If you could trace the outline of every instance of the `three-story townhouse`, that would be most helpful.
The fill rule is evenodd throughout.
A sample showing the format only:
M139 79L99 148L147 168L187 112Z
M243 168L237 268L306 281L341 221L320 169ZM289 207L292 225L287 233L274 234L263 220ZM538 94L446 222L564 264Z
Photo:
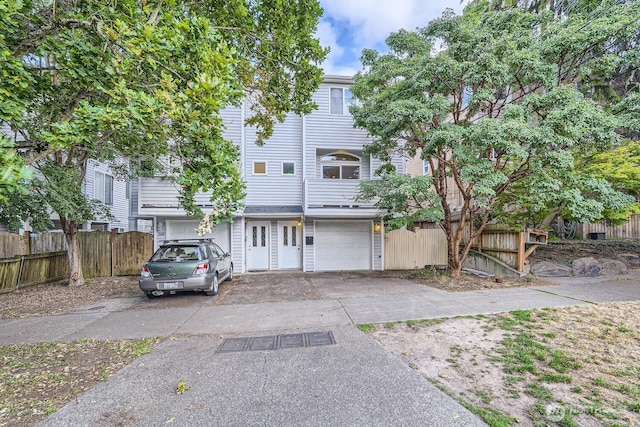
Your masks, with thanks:
M223 222L210 234L221 247L232 253L235 272L293 269L306 271L379 270L384 269L384 229L373 203L354 202L361 181L375 179L375 170L381 165L380 161L364 154L363 149L370 139L366 131L354 128L348 108L351 102L350 86L353 82L351 77L327 76L313 96L318 108L308 115L289 114L283 123L277 124L272 137L262 146L257 145L255 129L243 126L247 111L245 106L224 109L223 116L226 128L224 136L239 146L243 176L247 185L244 211L238 212L231 223ZM198 219L188 218L178 204L178 190L171 181L158 178L138 180L138 187L131 193L133 219L153 220L156 245L167 239L197 238ZM196 199L205 212L212 209L206 193ZM398 157L393 163L400 173L405 173L405 160Z

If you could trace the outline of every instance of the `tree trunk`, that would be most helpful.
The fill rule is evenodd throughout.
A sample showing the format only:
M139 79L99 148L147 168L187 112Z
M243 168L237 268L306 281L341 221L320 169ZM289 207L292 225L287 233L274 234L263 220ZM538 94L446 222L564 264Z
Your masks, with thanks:
M69 221L65 219L61 218L61 222L68 249L67 251L70 277L69 278L69 286L82 286L84 283L78 238L78 225L73 221Z

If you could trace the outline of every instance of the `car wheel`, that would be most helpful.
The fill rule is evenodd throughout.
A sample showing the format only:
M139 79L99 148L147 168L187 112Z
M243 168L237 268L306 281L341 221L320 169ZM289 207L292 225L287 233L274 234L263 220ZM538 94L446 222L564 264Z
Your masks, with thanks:
M158 298L150 292L149 292L147 293L146 294L147 298L152 299Z
M228 272L228 276L226 280L229 281L233 280L233 264L231 264Z
M213 279L211 287L211 290L206 291L206 295L209 296L213 296L217 295L218 291L219 284L218 279L218 275L216 274Z

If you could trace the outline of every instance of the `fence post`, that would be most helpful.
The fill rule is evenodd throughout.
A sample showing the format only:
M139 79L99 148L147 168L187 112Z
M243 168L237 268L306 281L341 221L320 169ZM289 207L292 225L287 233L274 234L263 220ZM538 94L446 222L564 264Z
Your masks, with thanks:
M110 233L110 237L109 241L110 245L110 262L111 270L110 268L111 276L112 277L114 277L114 245L114 241L117 237L117 230L111 228Z
M28 255L31 253L30 236L31 232L29 231L24 231L23 236L23 251L22 255Z

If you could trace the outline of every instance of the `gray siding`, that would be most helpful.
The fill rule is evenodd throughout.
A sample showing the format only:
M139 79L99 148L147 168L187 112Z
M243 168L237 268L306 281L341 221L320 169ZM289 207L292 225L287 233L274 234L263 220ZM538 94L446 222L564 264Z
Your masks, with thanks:
M380 271L384 269L384 265L383 261L384 257L383 250L383 234L382 230L378 231L375 231L375 226L374 224L373 239L373 270Z
M110 221L106 218L97 218L92 222L109 222L109 229L121 228L125 231L129 230L129 201L127 197L127 182L122 180L114 179L113 186L113 205L108 207L115 219ZM95 186L95 173L99 172L113 177L113 173L107 165L93 160L88 160L84 183L84 194L91 199L96 198Z
M303 271L314 271L314 267L315 245L306 245L306 237L314 237L314 220L308 220L304 222L303 230L303 234L305 238L304 246L303 259Z
M235 217L231 227L231 247L232 261L234 265L234 271L241 273L245 272L244 257L244 244L243 246L245 232L244 227L244 219L241 217Z
M272 137L261 146L256 145L256 133L254 128L247 128L244 166L246 171L247 193L246 205L302 205L302 118L293 114L289 114L285 122L277 125ZM253 163L257 161L266 163L266 175L253 175ZM282 162L294 162L294 175L282 175Z

